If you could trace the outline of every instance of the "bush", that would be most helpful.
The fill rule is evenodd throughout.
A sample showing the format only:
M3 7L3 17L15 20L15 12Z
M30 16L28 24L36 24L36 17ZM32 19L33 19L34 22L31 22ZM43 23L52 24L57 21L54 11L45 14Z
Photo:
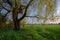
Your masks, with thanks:
M60 26L60 23L59 24Z

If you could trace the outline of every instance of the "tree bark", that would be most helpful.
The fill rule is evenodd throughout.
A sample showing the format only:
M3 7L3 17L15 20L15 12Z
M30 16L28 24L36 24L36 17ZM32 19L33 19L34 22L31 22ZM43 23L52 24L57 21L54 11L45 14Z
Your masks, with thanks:
M20 29L19 22L23 19L25 18L27 11L29 6L33 0L31 0L27 5L25 9L25 11L23 15L20 19L16 18L18 17L19 10L18 9L14 7L13 10L12 16L13 16L14 28L15 30L19 30ZM16 4L16 2L14 3ZM15 5L15 6L16 6L17 5ZM21 11L20 10L20 12L21 12Z
M14 7L12 15L13 17L14 29L16 31L20 29L18 18L17 19L18 13L17 11Z
M14 20L14 30L16 31L20 29L19 22Z

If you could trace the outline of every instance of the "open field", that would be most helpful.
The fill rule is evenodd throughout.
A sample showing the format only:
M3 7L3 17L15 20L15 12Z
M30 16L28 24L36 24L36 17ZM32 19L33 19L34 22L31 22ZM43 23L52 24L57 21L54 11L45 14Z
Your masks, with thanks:
M16 32L14 30L7 28L9 29L4 28L0 28L0 40L60 40L60 25L25 25L25 27L21 27L21 29L20 30Z

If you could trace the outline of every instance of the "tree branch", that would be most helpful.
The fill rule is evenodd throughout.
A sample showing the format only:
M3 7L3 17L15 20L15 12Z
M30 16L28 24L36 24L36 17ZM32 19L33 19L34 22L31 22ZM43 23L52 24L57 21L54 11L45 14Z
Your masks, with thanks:
M2 8L3 8L8 11L5 15L2 15L3 18L5 18L10 11L11 10L6 9L1 3Z
M1 4L3 3L0 3L1 7L2 8L3 8L8 11L11 11L7 9Z
M27 17L38 18L37 16L25 16Z
M37 16L27 16L25 17L35 18L42 19L46 19L44 17L40 18Z
M25 17L27 13L28 8L31 3L33 0L30 0L30 1L27 5L25 9L25 11L23 15L20 19L17 20L20 21L25 18Z
M11 11L7 9L3 6L1 7L8 11Z
M4 0L2 1L7 2L12 8L12 2L11 2L8 0Z
M2 6L4 9L8 11L4 16L4 19L10 11L11 10L9 10Z
M3 19L5 18L10 11L9 11L4 15L2 15Z
M3 16L6 17L7 15L10 11L9 11Z

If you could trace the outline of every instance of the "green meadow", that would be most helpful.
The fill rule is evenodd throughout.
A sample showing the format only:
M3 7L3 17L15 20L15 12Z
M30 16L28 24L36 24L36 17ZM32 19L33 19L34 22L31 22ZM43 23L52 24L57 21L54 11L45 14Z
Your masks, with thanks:
M15 31L11 28L0 28L0 40L60 40L60 25L26 25L23 27L21 27L19 31Z

